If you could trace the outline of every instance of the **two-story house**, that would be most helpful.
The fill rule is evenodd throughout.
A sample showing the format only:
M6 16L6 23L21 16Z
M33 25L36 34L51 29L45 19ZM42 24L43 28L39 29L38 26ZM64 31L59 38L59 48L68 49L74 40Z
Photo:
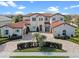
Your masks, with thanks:
M28 14L23 17L23 21L22 21L15 23L8 24L1 26L0 27L1 32L0 30L0 32L2 36L15 34L22 35L26 32L28 31L25 29L29 28L30 31L34 31L37 32L35 31L42 32L50 32L55 36L60 36L58 35L62 36L66 36L65 35L69 36L73 36L75 33L75 26L73 26L69 24L65 23L64 19L64 15L58 13L54 14L44 13L30 13L32 14Z
M23 16L23 20L28 20L26 19L30 20L30 31L39 31L46 32L50 31L50 18L52 15L53 14L45 13L29 13L31 14L27 14L24 18Z

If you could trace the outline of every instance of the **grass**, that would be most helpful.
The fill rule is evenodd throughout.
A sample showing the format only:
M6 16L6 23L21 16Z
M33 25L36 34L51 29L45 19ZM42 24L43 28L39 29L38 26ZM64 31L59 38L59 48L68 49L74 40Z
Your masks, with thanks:
M58 49L52 48L44 48L40 49L38 46L37 48L30 48L19 50L15 50L15 52L64 52L66 51Z
M9 41L7 38L0 38L0 45L5 43Z
M75 36L70 38L69 41L73 42L77 44L79 44L79 27L78 29L77 27Z
M74 37L68 40L77 44L79 44L79 38L78 37L76 38Z
M67 56L11 56L11 58L70 58Z

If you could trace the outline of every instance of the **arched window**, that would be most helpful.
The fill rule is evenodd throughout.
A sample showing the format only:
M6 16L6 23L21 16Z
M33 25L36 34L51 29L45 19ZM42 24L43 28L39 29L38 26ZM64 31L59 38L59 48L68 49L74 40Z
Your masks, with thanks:
M66 30L63 30L63 31L62 35L66 35Z
M53 18L52 21L57 19L55 18Z

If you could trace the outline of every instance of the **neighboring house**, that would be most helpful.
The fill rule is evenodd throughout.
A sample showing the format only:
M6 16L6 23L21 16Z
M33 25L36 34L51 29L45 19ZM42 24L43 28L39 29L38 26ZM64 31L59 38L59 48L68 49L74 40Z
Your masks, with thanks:
M19 36L24 36L22 35L26 34L27 28L29 25L29 21L19 21L21 22L7 24L0 27L0 31L1 29L0 33L2 37L6 37L11 36L14 34L17 34Z
M50 30L50 18L52 15L53 14L45 13L29 13L31 14L27 14L26 17L23 17L23 20L29 19L30 21L30 30L32 31L36 31L49 32Z
M12 22L12 19L6 16L0 15L0 26L7 24Z
M55 37L56 36L62 36L66 35L70 37L73 36L74 36L75 32L75 26L73 26L69 24L63 22L63 23L60 21L55 21L57 22L53 22L49 25L51 25L51 30Z

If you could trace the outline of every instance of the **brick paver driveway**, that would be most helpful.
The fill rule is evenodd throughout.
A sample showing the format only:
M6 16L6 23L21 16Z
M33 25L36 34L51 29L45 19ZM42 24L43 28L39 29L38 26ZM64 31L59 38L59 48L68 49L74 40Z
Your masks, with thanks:
M79 53L79 45L78 45L72 42L70 42L65 40L61 40L61 39L56 39L53 37L53 34L50 33L39 33L46 36L48 38L46 39L47 41L51 41L51 42L58 42L58 43L61 43L63 45L63 49L67 51L66 53L68 53L66 54L67 55L67 54L73 57L74 56L74 57L79 57L79 54L78 54ZM32 40L32 35L33 33L29 33L28 35L24 36L24 38L20 40L10 41L10 42L8 42L2 45L0 45L0 57L9 57L11 53L12 53L16 48L17 47L17 43L19 43L19 42L29 42L34 40ZM63 56L63 53L61 53L61 55ZM9 52L8 54L7 52ZM72 56L72 54L74 55ZM57 53L60 54L60 53ZM10 53L10 52L12 52ZM2 54L2 53L4 53ZM27 55L27 54L26 54ZM38 55L39 55L39 54Z
M25 37L23 37L23 39L14 40L1 45L0 46L0 52L5 51L6 52L7 51L11 52L9 51L13 51L17 48L17 44L21 42L28 42L33 41L32 38L32 33L28 33L30 34L25 35Z
M50 33L40 33L47 36L47 41L56 42L61 43L63 45L63 49L67 51L68 52L74 52L72 53L77 52L79 53L79 45L72 42L66 40L56 39L52 36L54 35Z

